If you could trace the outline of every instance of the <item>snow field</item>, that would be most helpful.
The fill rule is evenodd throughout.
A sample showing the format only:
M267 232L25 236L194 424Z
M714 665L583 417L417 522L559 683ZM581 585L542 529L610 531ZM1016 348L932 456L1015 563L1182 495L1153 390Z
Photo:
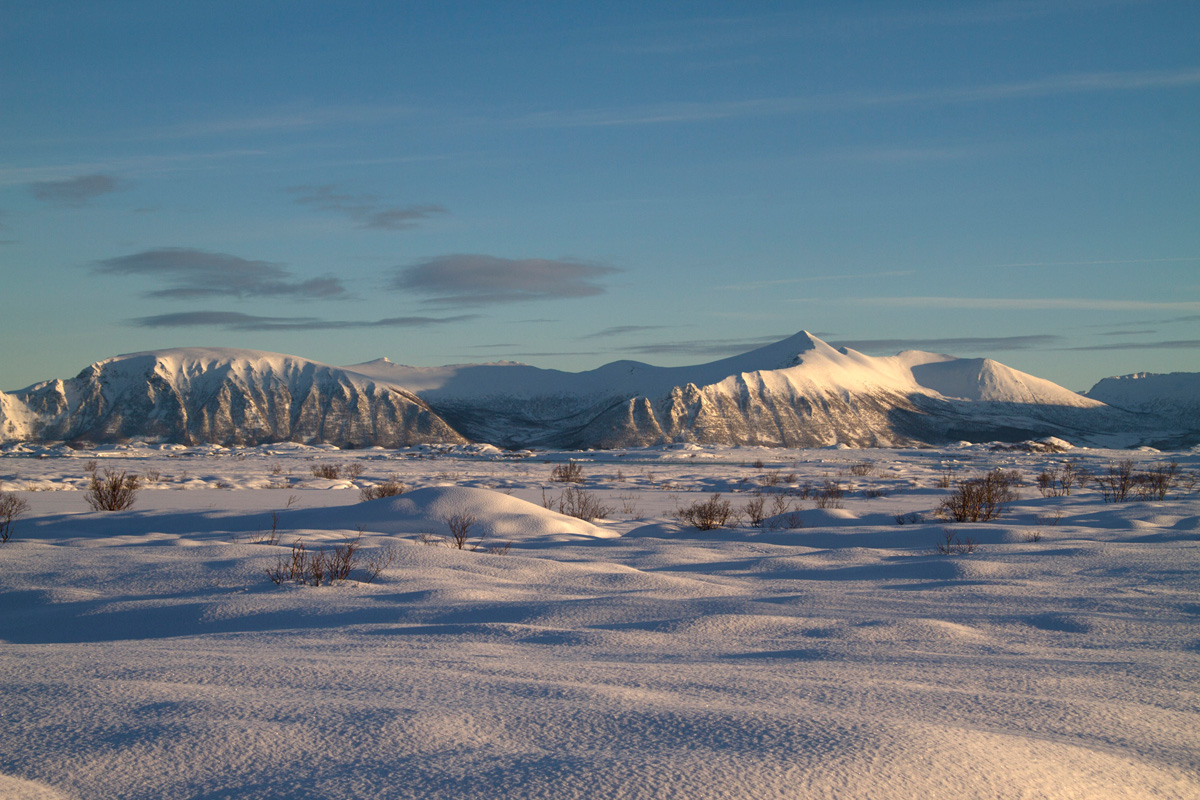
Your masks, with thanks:
M1164 501L1106 505L1092 488L1044 499L1028 481L1045 465L1073 457L1095 470L1117 457L1200 468L1198 454L1093 451L1047 454L964 448L923 451L799 451L705 448L507 455L480 450L346 451L275 446L240 451L131 449L0 457L0 491L18 491L32 506L0 551L0 724L0 796L23 798L820 798L1188 798L1200 796L1200 496L1180 490ZM365 553L390 546L396 560L374 581L316 587L271 583L264 572L298 535L314 548L359 535ZM962 478L998 466L1024 472L1021 498L992 523L948 524L933 517L947 464ZM740 510L759 488L794 505L775 527L698 530L680 525L670 513L717 491ZM89 459L99 468L160 473L130 512L89 512L81 497ZM551 468L572 458L582 466L583 485L613 511L590 524L542 508L566 488L549 480ZM513 542L507 555L454 550L430 538L444 536L446 514L473 513L485 541ZM945 527L978 542L974 553L946 557L933 551ZM358 488L394 477L410 489L398 497L358 503ZM839 509L799 495L836 480L847 490ZM356 478L317 479L310 467L323 462L363 466ZM900 514L922 514L927 521L897 525ZM278 544L256 543L275 524Z

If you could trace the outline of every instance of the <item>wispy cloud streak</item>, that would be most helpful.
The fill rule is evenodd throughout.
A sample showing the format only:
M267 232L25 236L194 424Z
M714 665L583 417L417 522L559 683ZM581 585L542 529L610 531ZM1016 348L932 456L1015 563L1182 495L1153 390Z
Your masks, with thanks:
M140 327L163 328L198 327L217 327L235 331L281 331L370 329L375 328L409 328L426 327L475 319L477 315L461 315L449 317L433 317L413 316L386 318L372 321L354 320L326 320L316 317L282 317L253 315L236 312L210 311L192 311L134 318L128 323Z
M29 184L29 190L36 199L55 205L69 207L79 207L85 205L95 198L118 191L123 188L124 182L112 175L96 173L59 180L38 181Z
M1014 82L893 92L829 94L800 97L780 97L730 101L680 101L649 105L537 112L513 119L509 123L521 127L595 127L693 123L752 117L858 110L909 105L948 105L1122 91L1176 89L1200 85L1200 66L1173 70L1072 73Z
M295 280L289 271L279 264L264 261L244 259L234 255L189 248L158 248L96 262L92 270L98 274L153 277L166 282L169 288L149 292L146 296L177 299L219 296L245 297L275 297L286 296L309 299L335 299L347 297L348 293L338 278L328 276L301 281Z
M387 286L393 290L431 295L423 302L444 305L471 306L538 300L578 298L602 294L606 289L595 281L602 277L619 271L615 268L575 260L512 259L480 254L451 254L430 259L396 270Z
M287 191L296 196L296 203L321 210L345 214L357 223L357 228L379 230L408 230L416 227L420 221L436 216L448 214L448 210L440 205L431 204L396 207L385 206L377 196L368 194L352 194L341 192L333 185L290 187Z

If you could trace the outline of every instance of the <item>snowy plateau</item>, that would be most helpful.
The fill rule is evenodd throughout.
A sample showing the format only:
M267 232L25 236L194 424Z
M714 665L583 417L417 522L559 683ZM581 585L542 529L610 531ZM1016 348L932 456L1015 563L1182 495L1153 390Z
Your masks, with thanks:
M576 375L511 364L412 369L381 360L344 368L254 351L184 349L115 357L71 378L0 395L5 440L0 450L0 790L2 800L591 799L1196 799L1200 793L1200 448L1195 447L1195 376L1132 376L1104 381L1084 396L993 362L912 352L876 359L804 335L701 367L658 368L626 361ZM956 519L954 499L987 476L1004 477L994 517ZM135 477L131 508L96 510L96 485Z

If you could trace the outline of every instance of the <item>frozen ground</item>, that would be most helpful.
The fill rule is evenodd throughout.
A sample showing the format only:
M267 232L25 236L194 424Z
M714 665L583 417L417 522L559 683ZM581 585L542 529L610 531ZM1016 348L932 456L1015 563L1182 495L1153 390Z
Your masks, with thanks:
M896 451L682 448L591 453L502 454L485 446L444 451L345 451L289 445L238 450L135 447L81 452L10 448L0 460L0 487L29 501L0 557L0 798L922 798L1200 798L1200 495L1185 483L1162 501L1106 504L1093 486L1043 498L1031 481L1044 467L1072 458L1096 472L1125 457L1147 467L1177 458L1186 472L1200 471L1200 454L1077 450L1052 454L990 451L983 447ZM392 550L393 562L370 584L361 566L339 585L274 584L266 574L300 537L313 552L362 531L362 558ZM934 518L948 466L956 479L1000 467L1024 473L1020 496L996 522L954 524ZM765 525L697 531L671 514L718 491L738 511L754 500L756 488L766 497ZM83 492L93 468L134 471L149 478L131 512L90 512ZM571 458L581 466L585 496L610 510L593 524L551 512L570 485L549 480ZM458 551L440 543L452 514L472 514L484 548ZM401 496L360 504L359 489L392 479L408 486ZM974 552L941 556L947 529ZM841 501L813 496L831 480L846 490ZM341 468L342 478L316 478L320 465Z

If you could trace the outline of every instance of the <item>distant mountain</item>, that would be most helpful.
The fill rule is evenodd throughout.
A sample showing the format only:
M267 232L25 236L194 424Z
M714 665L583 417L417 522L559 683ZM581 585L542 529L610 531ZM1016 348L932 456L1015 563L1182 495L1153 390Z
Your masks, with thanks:
M1121 447L1150 442L1183 442L1197 429L1196 416L1133 403L1120 408L986 359L964 359L913 350L882 358L832 346L805 332L738 356L688 367L662 367L622 360L586 372L572 373L512 363L416 368L381 360L337 368L292 356L244 350L188 348L120 356L93 364L73 379L46 382L0 396L0 441L42 440L108 442L135 439L189 443L252 444L280 441L395 447L426 443L484 442L501 446L580 448L614 448L674 442L778 446L910 446L958 441L1016 441L1055 436L1082 443Z
M846 348L837 349L805 331L792 337L734 357L696 366L665 368L632 361L615 362L587 372L569 373L514 364L413 368L378 360L347 369L409 387L467 438L504 445L608 448L682 441L702 443L783 446L903 446L961 440L1016 440L1045 437L1130 439L1125 432L1143 427L1134 416L988 359L963 359L915 351L878 359Z
M1182 437L1173 437L1167 441L1180 446L1200 443L1200 373L1177 372L1165 374L1143 373L1104 378L1084 394L1088 397L1118 408L1163 420L1168 427L1189 432Z
M427 442L465 442L417 397L397 386L379 383L341 369L295 357L248 350L185 348L120 356L92 364L73 379L48 381L11 394L0 394L0 440L119 441L133 439L187 443L250 444L277 441L331 442L343 446L403 446Z

